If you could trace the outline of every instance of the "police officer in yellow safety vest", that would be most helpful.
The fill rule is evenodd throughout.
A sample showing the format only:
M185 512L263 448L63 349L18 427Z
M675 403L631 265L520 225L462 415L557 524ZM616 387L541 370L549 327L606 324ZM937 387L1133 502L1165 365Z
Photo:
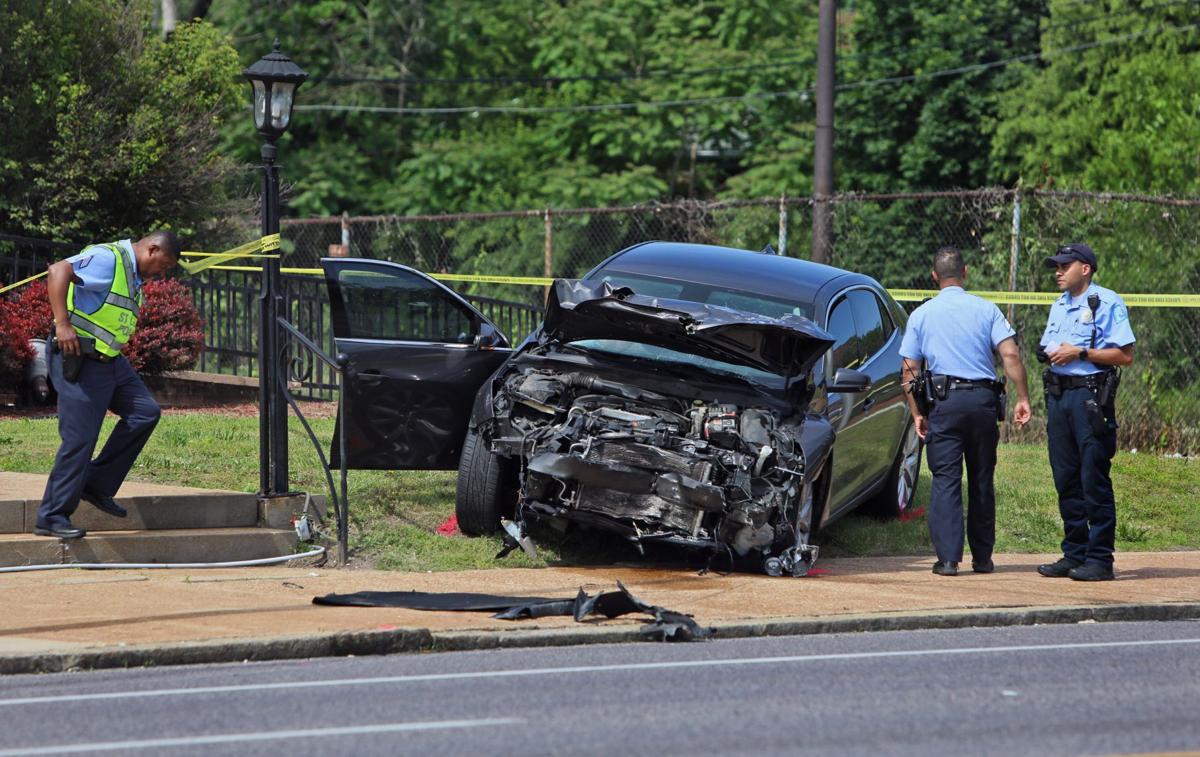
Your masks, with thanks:
M70 518L82 499L114 517L125 517L126 511L112 499L160 418L160 408L120 351L136 329L145 279L163 275L179 261L179 242L172 231L156 231L135 242L129 240L90 246L77 255L49 266L48 291L54 322L49 363L51 380L57 392L60 444L38 513L34 533L68 540L84 536L86 530L72 526ZM109 409L121 417L98 457L92 458L103 420Z

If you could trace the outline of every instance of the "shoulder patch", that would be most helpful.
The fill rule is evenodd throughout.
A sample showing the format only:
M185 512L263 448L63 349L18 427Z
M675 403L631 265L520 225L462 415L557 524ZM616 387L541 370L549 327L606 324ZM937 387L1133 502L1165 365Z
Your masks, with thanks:
M81 269L87 267L90 263L93 256L89 255L89 256L82 258L78 260L73 264L76 269Z
M1113 324L1119 324L1128 320L1128 313L1127 308L1123 305L1116 305L1113 310Z

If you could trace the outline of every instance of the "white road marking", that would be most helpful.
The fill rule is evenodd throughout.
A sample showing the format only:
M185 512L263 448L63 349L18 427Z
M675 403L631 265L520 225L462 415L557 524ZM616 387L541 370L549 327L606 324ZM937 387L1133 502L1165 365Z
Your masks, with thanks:
M123 751L141 749L157 749L173 747L188 747L288 739L363 735L482 727L519 724L525 722L519 719L502 718L494 719L456 720L370 725L264 732L203 735L186 737L59 745L0 750L0 757L13 757L31 755Z
M24 705L172 696L348 686L368 686L372 685L554 675L753 665L775 665L779 664L890 658L1057 651L1075 651L1129 647L1200 645L1200 638L1183 639L1093 642L1016 646L977 647L804 655L616 664L448 673L419 674L349 679L316 680L94 693L0 699L0 707Z

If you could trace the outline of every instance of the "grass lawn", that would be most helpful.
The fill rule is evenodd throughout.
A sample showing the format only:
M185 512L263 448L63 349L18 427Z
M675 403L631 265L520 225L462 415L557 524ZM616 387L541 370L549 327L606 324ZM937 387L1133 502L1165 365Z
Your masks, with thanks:
M351 471L349 477L352 563L397 570L449 570L496 566L493 556L501 547L500 539L446 538L433 531L454 512L454 472L419 472ZM131 480L252 492L258 489L258 421L253 406L231 411L167 412L131 473ZM1151 551L1200 548L1200 466L1191 460L1121 452L1114 461L1113 474L1118 506L1117 551ZM997 473L997 552L1057 552L1062 536L1045 446L1008 444L1000 446ZM822 557L898 554L933 555L924 517L898 523L851 515L821 534ZM48 473L58 443L56 418L0 416L0 470ZM632 548L622 541L575 530L562 534L545 528L536 534L541 560L531 560L518 551L498 563L508 567L543 565L561 561L573 563L626 561L636 558ZM326 484L313 447L295 418L290 425L290 469L294 489L326 494ZM335 424L332 417L311 418L317 437L327 446ZM928 472L923 471L915 504L926 507L930 493ZM101 438L105 439L115 419L108 418Z

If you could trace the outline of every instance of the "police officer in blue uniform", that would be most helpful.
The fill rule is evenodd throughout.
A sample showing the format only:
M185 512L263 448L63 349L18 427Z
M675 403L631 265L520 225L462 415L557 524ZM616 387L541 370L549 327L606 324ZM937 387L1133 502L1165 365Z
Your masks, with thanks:
M926 441L927 462L933 476L928 524L937 559L932 572L946 576L956 575L963 553L962 467L965 459L968 481L967 536L975 573L993 572L992 552L995 539L995 496L993 479L999 435L998 422L1005 416L1001 385L996 381L994 354L1000 354L1006 376L1017 388L1018 398L1012 418L1019 426L1027 423L1031 415L1025 371L1015 339L1015 333L995 304L964 291L967 270L960 252L948 246L935 252L932 276L941 291L911 314L900 348L906 392L919 436Z
M1064 528L1061 560L1037 567L1040 575L1085 581L1112 580L1116 524L1115 498L1109 473L1116 446L1115 398L1119 377L1118 367L1132 364L1135 338L1130 325L1127 308L1118 294L1091 281L1098 267L1095 253L1087 244L1075 242L1062 247L1044 263L1055 270L1056 283L1063 294L1051 307L1046 329L1040 341L1039 359L1050 364L1043 376L1046 392L1049 455Z
M174 233L159 230L139 240L89 246L76 256L49 266L47 290L55 325L49 357L50 377L58 395L60 444L37 516L34 533L64 539L82 538L86 532L69 521L82 498L108 514L123 518L127 513L113 498L158 421L161 410L120 350L135 330L140 309L142 280L164 274L179 261L179 243ZM99 456L91 459L104 418L109 409L121 417Z

